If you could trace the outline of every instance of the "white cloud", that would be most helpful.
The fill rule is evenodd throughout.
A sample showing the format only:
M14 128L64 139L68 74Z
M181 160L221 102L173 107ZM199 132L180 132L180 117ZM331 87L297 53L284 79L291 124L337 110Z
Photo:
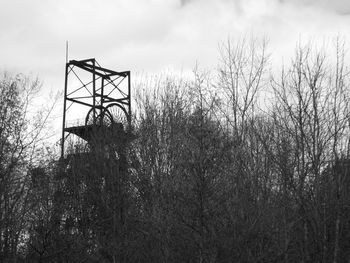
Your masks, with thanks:
M350 33L350 16L339 15L350 10L350 1L302 0L169 0L73 0L50 0L42 1L0 0L0 67L38 74L50 87L61 89L63 82L63 71L65 56L65 41L69 39L70 49L70 58L75 59L96 57L103 65L121 70L128 69L135 71L156 72L168 67L190 70L196 62L205 67L215 66L218 53L218 42L225 40L229 37L237 39L243 36L251 36L266 37L270 39L271 50L278 56L292 51L297 40L312 38L317 41L338 35L347 37Z

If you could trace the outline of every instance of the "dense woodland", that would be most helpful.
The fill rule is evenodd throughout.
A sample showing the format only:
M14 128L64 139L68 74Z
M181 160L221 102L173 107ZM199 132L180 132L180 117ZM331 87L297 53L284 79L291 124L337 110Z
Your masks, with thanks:
M50 109L34 113L28 110L40 87L39 81L20 75L1 74L0 86L0 262L230 262L350 262L350 105L349 70L345 62L345 44L338 39L326 48L316 48L311 45L298 46L292 59L277 69L271 64L269 50L265 44L257 41L229 41L220 45L218 66L209 72L195 68L192 78L165 75L151 78L134 85L132 142L116 142L107 150L86 150L80 142L70 143L70 157L60 161L54 147L43 147L46 126Z

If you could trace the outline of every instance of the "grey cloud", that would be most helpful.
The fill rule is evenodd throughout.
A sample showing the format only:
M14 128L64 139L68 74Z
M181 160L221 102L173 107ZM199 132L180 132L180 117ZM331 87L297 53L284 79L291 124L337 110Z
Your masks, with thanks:
M242 6L246 0L180 0L180 5L183 9L184 8L190 5L200 9L202 5L210 5L217 6L219 5L224 6L226 11L228 12L232 12L232 15L242 14L244 13L244 9Z
M181 4L181 6L184 6L194 0L180 0Z
M293 4L306 6L325 9L331 11L338 13L336 14L345 15L349 15L350 13L350 1L348 0L279 0L280 3L291 3Z

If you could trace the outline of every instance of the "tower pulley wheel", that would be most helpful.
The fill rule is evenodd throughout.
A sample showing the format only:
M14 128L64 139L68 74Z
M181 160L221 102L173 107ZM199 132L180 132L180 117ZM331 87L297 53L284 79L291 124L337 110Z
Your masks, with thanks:
M125 130L128 128L129 124L129 117L124 107L119 104L115 103L112 103L105 107L93 108L90 109L87 114L85 120L85 126L94 125L109 127L112 127L113 125L117 125L121 127Z

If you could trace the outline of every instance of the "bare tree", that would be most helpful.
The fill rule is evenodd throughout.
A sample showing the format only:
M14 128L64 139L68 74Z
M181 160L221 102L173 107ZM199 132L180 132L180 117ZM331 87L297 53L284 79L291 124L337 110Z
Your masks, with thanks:
M221 103L218 108L221 112L227 123L233 130L236 136L244 136L244 126L248 118L252 117L257 109L258 96L263 87L265 79L266 68L268 60L268 55L266 51L267 42L264 40L260 43L256 40L241 39L235 42L230 40L220 45L220 62L218 68L218 81L216 85L216 91Z
M39 119L32 107L34 101L41 87L41 84L38 79L32 79L23 75L12 75L8 73L2 73L0 81L0 257L9 260L15 261L21 247L25 244L26 231L26 217L29 207L28 195L30 191L30 179L26 171L35 160L36 148L45 137L43 136L44 130L47 120L52 108L45 112L43 111L39 112L41 117Z
M325 213L328 201L322 193L324 171L331 163L346 152L346 143L347 137L344 133L347 128L346 118L348 110L347 102L348 95L343 88L346 75L344 67L344 52L337 41L335 61L335 68L332 64L331 57L327 56L325 50L315 50L309 45L305 47L298 47L295 58L290 68L282 71L281 76L278 80L274 79L271 84L274 91L276 100L273 117L280 129L288 134L295 162L295 166L292 178L293 194L299 207L298 211L302 226L300 230L302 234L302 246L300 246L300 253L302 262L306 262L315 257L316 251L322 251L318 256L320 261L330 261L329 245L327 234L329 230L327 225L329 216ZM339 246L339 216L335 221L333 262L337 262ZM337 205L335 213L339 212ZM320 233L319 237L314 233Z

